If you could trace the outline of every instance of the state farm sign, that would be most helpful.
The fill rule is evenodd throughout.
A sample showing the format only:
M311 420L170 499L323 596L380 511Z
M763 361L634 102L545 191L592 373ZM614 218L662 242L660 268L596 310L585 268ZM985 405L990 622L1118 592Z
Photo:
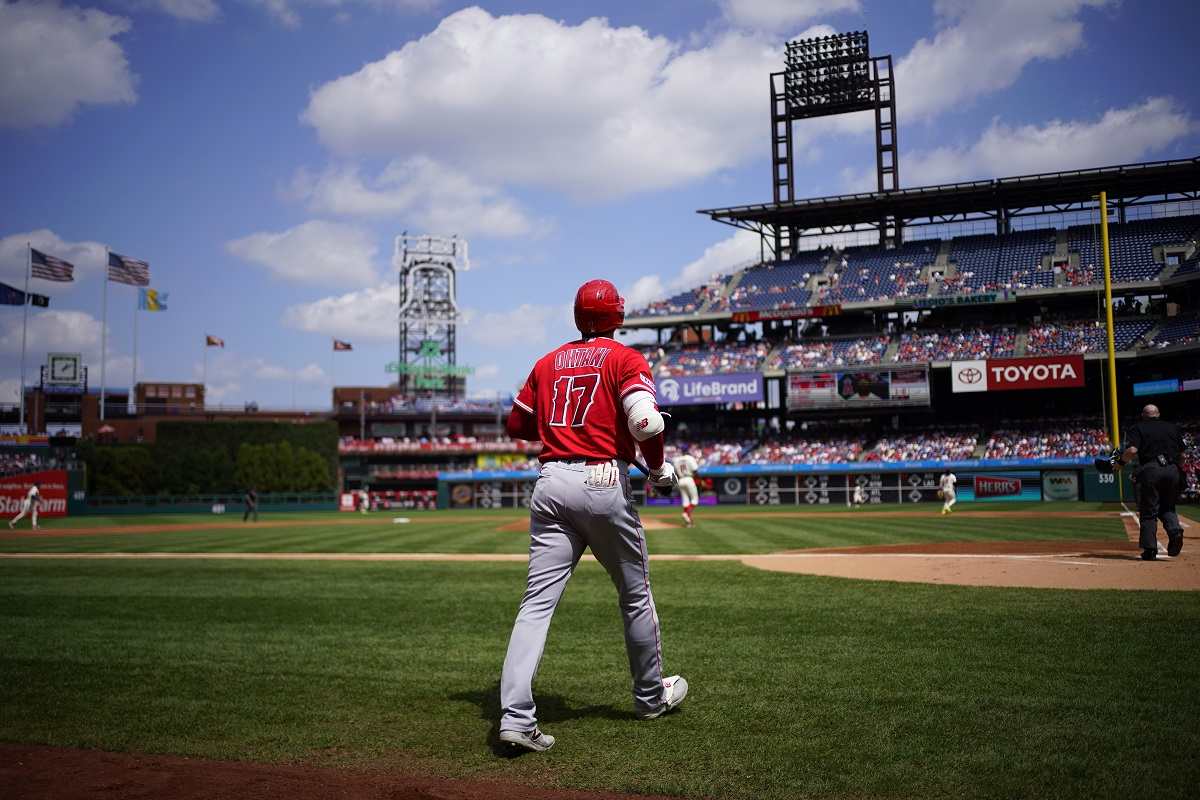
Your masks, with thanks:
M954 393L1014 390L1084 387L1084 364L1082 355L958 361L951 363L952 389Z
M41 500L38 513L43 516L58 517L67 516L67 471L53 470L3 477L0 481L0 514L11 517L20 512L21 504L33 483L38 482Z

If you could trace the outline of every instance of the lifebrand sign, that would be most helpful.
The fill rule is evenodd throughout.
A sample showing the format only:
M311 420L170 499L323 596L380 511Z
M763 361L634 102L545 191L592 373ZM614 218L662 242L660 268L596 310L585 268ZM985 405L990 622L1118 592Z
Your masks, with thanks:
M951 363L952 389L954 393L1084 387L1084 363L1082 355L956 361Z
M718 404L738 402L758 402L763 400L764 394L763 376L759 373L734 373L728 374L690 376L660 377L656 379L658 401L660 405Z

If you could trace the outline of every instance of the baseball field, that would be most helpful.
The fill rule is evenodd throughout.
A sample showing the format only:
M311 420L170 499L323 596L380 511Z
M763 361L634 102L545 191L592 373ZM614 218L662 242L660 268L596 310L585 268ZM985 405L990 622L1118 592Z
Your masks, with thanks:
M668 672L687 676L692 692L678 712L645 724L633 719L616 595L598 564L582 562L557 613L535 688L542 728L560 738L550 753L512 757L497 746L499 668L524 580L525 527L520 512L454 512L354 515L268 516L255 525L235 519L176 516L47 520L44 530L0 537L0 797L601 797L616 793L732 798L1193 797L1200 778L1200 603L1191 544L1179 559L1139 563L1121 509L1077 503L980 508L964 503L948 518L927 507L844 511L701 509L696 529L679 528L674 512L645 513ZM1021 576L1046 574L1062 585L1112 588L1030 588Z

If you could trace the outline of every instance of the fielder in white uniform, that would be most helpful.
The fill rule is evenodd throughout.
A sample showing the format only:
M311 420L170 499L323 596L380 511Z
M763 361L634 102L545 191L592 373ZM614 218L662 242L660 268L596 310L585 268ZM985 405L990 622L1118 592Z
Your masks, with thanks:
M866 503L866 495L862 485L856 485L853 492L852 502L854 507L860 507Z
M955 487L957 479L953 472L947 472L942 475L939 480L939 489L944 502L941 512L942 516L952 513L952 508L956 501L956 496Z
M9 523L10 529L14 528L15 524L25 517L27 514L31 514L32 522L32 528L35 530L39 529L38 520L38 514L40 502L40 492L38 483L34 483L29 490L22 502L20 512Z
M695 458L685 451L673 459L673 464L678 480L678 488L681 496L682 508L682 514L686 527L692 527L694 523L692 511L698 504L699 498L695 477L699 469L699 464Z
M370 510L370 497L368 491L365 489L359 489L359 496L360 512L363 514L368 514Z

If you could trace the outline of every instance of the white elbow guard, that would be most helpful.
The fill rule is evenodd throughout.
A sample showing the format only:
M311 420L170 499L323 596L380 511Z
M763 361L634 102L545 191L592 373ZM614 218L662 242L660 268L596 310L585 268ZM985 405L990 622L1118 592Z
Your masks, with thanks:
M663 432L665 425L663 418L656 406L653 395L646 391L634 391L623 398L623 407L626 412L628 428L635 439L640 442L645 441Z

